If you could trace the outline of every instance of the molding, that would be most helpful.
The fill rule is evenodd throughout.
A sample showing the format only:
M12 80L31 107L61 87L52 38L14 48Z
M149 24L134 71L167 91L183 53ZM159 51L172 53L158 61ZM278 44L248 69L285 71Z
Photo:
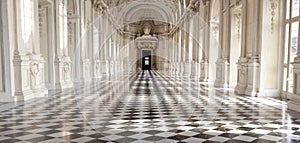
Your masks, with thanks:
M277 16L276 12L278 7L280 7L277 5L279 5L277 0L269 0L270 7L269 11L271 16L270 23L271 31L272 35L274 30L276 20L275 20L276 18L276 14Z

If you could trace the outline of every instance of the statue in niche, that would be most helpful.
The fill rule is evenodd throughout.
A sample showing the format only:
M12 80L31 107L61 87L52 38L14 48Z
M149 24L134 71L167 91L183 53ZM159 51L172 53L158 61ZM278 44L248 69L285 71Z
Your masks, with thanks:
M143 28L144 32L144 35L142 36L150 36L151 29L151 25L149 23L145 23Z
M135 40L137 48L149 48L153 49L157 48L157 44L158 40L155 36L154 38L151 34L150 35L152 27L150 23L147 22L143 24L143 34L140 38L139 35Z

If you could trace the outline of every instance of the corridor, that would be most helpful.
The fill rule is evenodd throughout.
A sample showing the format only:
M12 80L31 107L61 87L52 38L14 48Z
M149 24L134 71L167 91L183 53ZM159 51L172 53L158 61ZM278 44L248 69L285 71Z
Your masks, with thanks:
M13 142L118 142L122 143L131 142L159 142L163 143L174 142L193 142L197 143L204 142L261 142L265 143L274 142L300 142L300 122L299 117L294 116L291 111L286 110L286 102L272 98L261 97L239 96L234 95L230 92L224 92L189 77L180 77L171 75L167 72L157 71L139 71L124 75L116 76L96 81L91 84L79 85L75 85L73 89L61 92L53 92L46 97L33 99L14 105L6 103L1 103L0 108L0 142L6 143Z

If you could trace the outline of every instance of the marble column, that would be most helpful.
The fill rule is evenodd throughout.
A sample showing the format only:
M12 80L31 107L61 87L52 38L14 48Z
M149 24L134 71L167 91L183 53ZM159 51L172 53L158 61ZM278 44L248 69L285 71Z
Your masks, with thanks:
M242 11L243 15L242 16L242 36L241 43L242 41L241 54L239 60L237 64L238 64L238 82L235 88L235 93L238 94L245 94L245 92L247 87L248 63L247 65L248 60L246 56L246 50L247 28L247 0L242 0Z
M177 56L177 33L174 33L173 36L174 37L173 40L174 38L173 45L173 49L174 47L173 51L172 64L172 72L175 77L176 75L176 66L177 58L176 60Z
M34 11L34 15L32 23L32 32L33 36L32 43L32 52L29 57L30 57L31 62L30 63L30 85L33 92L35 96L42 96L49 93L45 86L45 76L44 59L41 54L40 49L40 34L39 23L40 25L39 16L38 0L32 0L34 1L32 10Z
M56 89L64 89L68 88L73 87L73 84L71 76L72 74L71 68L72 70L71 60L69 56L68 55L67 36L68 38L67 29L67 14L66 10L67 8L66 1L64 1L65 3L64 2L60 0L56 0L55 3L56 3L55 8L55 15L56 21L55 25L56 33L56 46L55 67L55 85Z
M262 16L261 18L262 9L263 5L261 0L253 0L254 5L253 8L253 24L251 28L252 30L252 39L253 43L252 48L252 53L251 58L248 62L248 75L247 86L245 94L248 95L253 96L257 96L257 95L259 91L259 79L260 77L259 72L260 68L259 57L259 42L262 38L261 30L262 24Z
M229 66L229 62L230 42L231 26L230 22L231 20L230 17L230 1L222 1L221 8L222 12L219 14L221 14L220 19L220 27L219 25L220 31L220 42L219 42L221 47L218 49L222 49L221 55L219 55L219 56L217 63L217 78L215 83L215 87L222 88L226 87L225 88L229 86L229 71L230 71ZM219 54L221 53L220 52L219 50Z
M169 41L170 37L168 36L166 36L165 41L164 50L164 54L167 56L162 58L164 59L162 59L163 61L162 69L160 70L167 71L169 70L169 66L170 54L171 53L170 48L172 46Z
M21 20L24 15L24 8L22 4L21 6L21 1L26 2L25 0L20 0L20 2L15 2L14 6L16 18L16 26L15 24L16 34L15 32L17 42L16 46L14 50L13 60L14 74L14 79L20 80L17 82L15 82L14 88L14 93L15 101L19 101L23 100L28 97L33 96L33 93L30 87L30 60L28 55L27 55L24 38L21 38L25 36L27 36L25 38L29 38L24 32L23 28L25 28Z
M101 29L102 27L100 44L101 58L101 73L102 77L104 77L108 75L108 47L107 34L108 36L107 31L107 19L103 16L105 15L101 16L100 21L101 19Z
M75 47L74 56L76 58L72 59L75 67L74 68L74 79L73 79L75 83L79 83L81 79L81 67L82 69L81 62L81 56L82 52L81 48L82 46L82 41L81 40L82 36L80 35L81 31L81 21L79 17L75 17L72 21L74 24L74 38L75 36L74 43L74 49ZM78 16L79 16L79 13L75 14ZM80 43L77 41L81 41Z
M186 25L186 31L187 29L185 37L186 39L186 47L187 51L186 49L187 54L186 52L185 65L185 71L184 75L190 77L192 73L192 68L195 66L192 66L193 62L193 52L194 52L193 50L194 46L193 42L194 34L196 30L195 28L194 30L194 21L195 21L190 15L189 19L189 23L188 21Z
M193 35L191 40L192 42L193 47L192 47L193 49L191 54L192 58L191 75L191 77L193 77L198 80L200 76L199 69L200 65L199 60L199 43L200 34L199 36L200 27L199 29L200 25L199 23L200 21L198 17L198 16L194 18L193 23L193 27L190 29L194 30Z
M178 39L177 54L177 63L176 67L177 69L177 75L179 75L180 77L182 70L181 64L182 60L182 57L181 59L183 50L182 45L182 29L179 29L178 34Z
M225 26L223 31L224 36L224 40L223 42L225 46L224 52L223 63L223 81L224 79L223 83L224 87L229 87L230 63L230 52L231 38L230 40L231 34L231 14L230 5L230 1L225 1L225 17L223 17L227 20L222 24Z
M219 27L219 42L218 53L218 57L216 65L216 75L215 84L214 82L215 87L223 87L222 82L223 82L222 78L223 70L222 72L223 67L222 69L223 61L222 54L224 51L224 49L222 47L223 40L222 36L223 30L223 0L221 0L219 7L220 5Z
M92 8L91 10L92 20L92 24L90 28L91 28L92 37L91 50L90 55L92 56L90 58L91 62L91 69L90 74L91 72L91 78L94 80L96 80L100 78L99 72L100 68L99 51L98 52L99 46L99 27L99 21L98 17L99 13L97 12Z
M177 45L176 38L176 34L173 34L172 37L173 37L172 44L172 50L171 65L171 72L173 76L175 72L175 64L176 60L175 62L176 52L176 43Z
M205 17L204 18L204 22L208 25L204 25L203 28L204 32L203 41L203 45L201 50L203 50L200 52L199 50L199 57L201 53L202 55L202 58L200 62L200 81L205 82L209 81L208 80L208 65L210 42L210 8L210 2L211 1L208 0L204 1L204 13Z
M182 47L183 50L182 55L182 61L181 66L183 70L182 73L183 76L189 76L190 74L190 69L191 71L190 64L191 62L189 58L190 49L189 44L190 46L189 42L189 38L190 30L189 32L190 22L188 17L184 22L183 30L184 29L182 36L183 40Z
M125 33L124 36L124 52L125 56L124 61L124 70L126 74L129 74L130 70L130 65L131 67L130 62L130 58L129 53L130 55L129 51L130 51L129 47L130 41L130 35L127 33Z

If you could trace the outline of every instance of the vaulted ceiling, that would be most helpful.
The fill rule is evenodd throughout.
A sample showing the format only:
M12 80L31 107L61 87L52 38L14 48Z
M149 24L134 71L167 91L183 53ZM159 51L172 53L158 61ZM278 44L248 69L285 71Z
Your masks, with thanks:
M134 33L139 33L141 27L138 26L139 21L152 21L153 25L156 25L157 29L169 29L170 27L166 28L166 25L174 25L178 24L178 21L183 19L184 11L186 10L193 11L197 12L199 7L200 3L208 0L94 0L94 7L100 11L105 12L108 18L111 18L112 23L117 23L117 27L121 29L127 25L130 25L137 28L134 30L128 30L132 32L137 31ZM163 32L167 33L170 31L165 31ZM158 31L154 33L159 33ZM154 24L159 23L161 24Z

